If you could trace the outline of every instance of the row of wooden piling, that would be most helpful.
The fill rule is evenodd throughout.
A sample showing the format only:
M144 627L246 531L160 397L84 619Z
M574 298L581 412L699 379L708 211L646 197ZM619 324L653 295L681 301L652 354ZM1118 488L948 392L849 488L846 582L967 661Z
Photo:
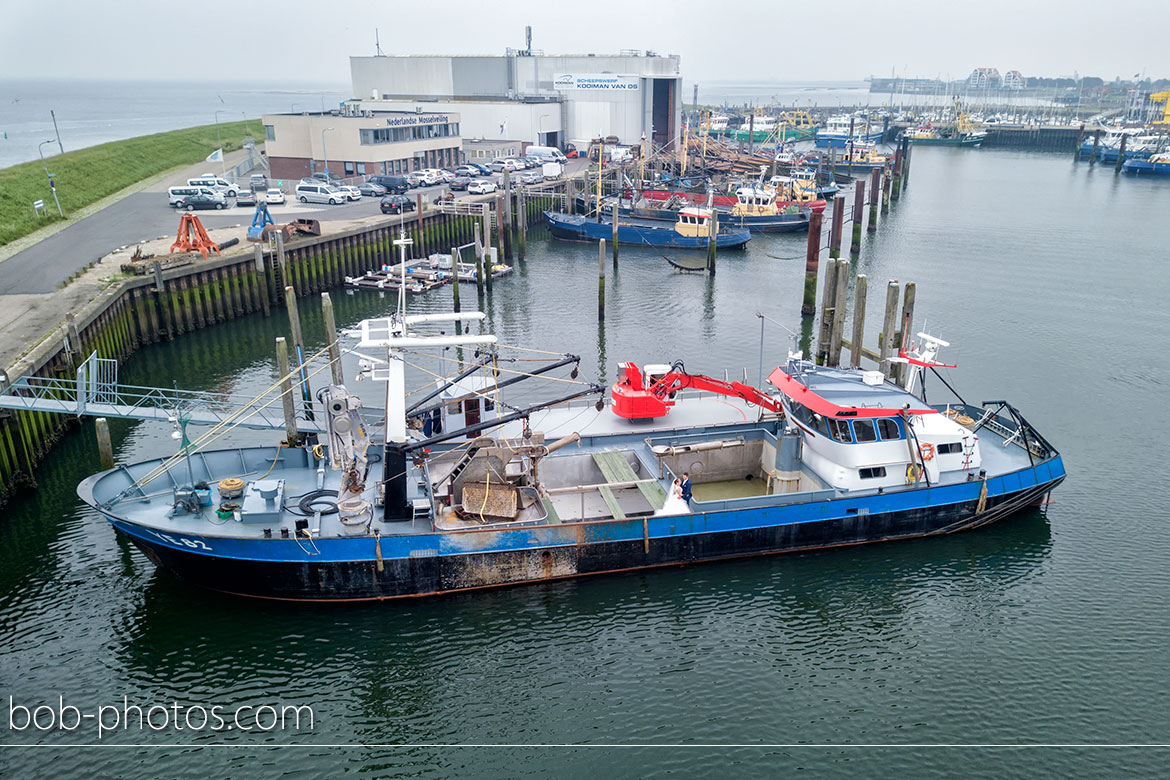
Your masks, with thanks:
M897 202L908 186L912 145L904 137L895 152L892 164L885 168L875 168L871 173L868 184L864 178L855 180L851 213L847 217L845 211L846 195L836 195L833 200L828 248L830 260L840 258L845 224L852 225L849 253L855 259L860 255L863 230L874 233L878 228L878 214L888 214L891 201ZM823 213L812 213L810 221L806 253L805 280L801 308L802 317L815 317L823 222ZM865 217L867 189L869 209L867 223Z

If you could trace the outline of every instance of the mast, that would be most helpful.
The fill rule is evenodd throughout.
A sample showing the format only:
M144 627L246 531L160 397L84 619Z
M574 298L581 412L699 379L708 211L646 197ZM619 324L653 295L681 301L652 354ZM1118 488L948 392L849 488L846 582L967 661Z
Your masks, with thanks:
M405 376L405 353L412 349L428 350L436 347L482 345L493 345L498 341L494 335L458 334L454 336L417 334L410 331L410 326L442 323L480 321L486 316L481 312L445 313L407 316L406 311L406 247L414 243L403 231L394 244L399 247L402 272L399 303L396 314L390 317L365 320L361 323L361 339L358 348L383 348L388 352L385 373L374 378L386 380L383 473L385 487L384 516L387 521L409 519L409 512L406 450L408 445Z

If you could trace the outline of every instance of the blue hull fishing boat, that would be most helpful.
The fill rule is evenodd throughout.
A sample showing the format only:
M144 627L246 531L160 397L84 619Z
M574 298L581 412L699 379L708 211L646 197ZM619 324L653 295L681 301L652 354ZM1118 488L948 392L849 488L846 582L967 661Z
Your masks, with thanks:
M810 210L792 207L792 211L771 216L739 216L728 213L720 213L720 224L747 229L752 232L771 233L795 232L807 230L810 222ZM644 207L622 207L619 211L623 218L632 217L668 222L676 218L678 212L668 209L660 209Z
M883 137L883 131L869 131L865 121L847 116L835 116L828 119L825 127L816 129L815 146L819 148L845 148L851 139L856 142L867 142L876 143L881 141Z
M670 226L657 219L619 219L618 243L628 245L683 249L707 249L709 232L712 228L711 210L689 206L677 212L675 225ZM612 216L602 214L600 222L594 218L545 210L544 215L553 236L562 240L584 241L613 240ZM716 249L730 249L743 248L750 239L750 232L744 228L720 228L716 236Z
M1122 172L1131 175L1149 175L1170 176L1170 153L1163 153L1151 156L1147 159L1127 159L1122 166Z
M983 527L1040 502L1066 475L1059 453L1008 402L929 404L915 390L920 371L934 370L938 339L902 355L908 379L899 386L876 372L818 367L793 355L769 376L769 390L689 373L681 363L639 366L623 362L608 401L571 401L605 391L590 385L548 403L518 407L500 400L505 384L575 362L573 355L507 380L510 349L491 335L463 333L463 325L484 321L479 312L406 316L403 295L397 315L361 322L359 344L363 373L386 382L387 407L380 435L367 426L360 401L342 385L329 385L317 393L324 432L294 445L201 450L199 440L173 457L120 466L85 479L77 492L155 564L195 585L234 594L299 601L379 600L757 555L934 536ZM405 366L451 346L468 347L427 398L406 406Z

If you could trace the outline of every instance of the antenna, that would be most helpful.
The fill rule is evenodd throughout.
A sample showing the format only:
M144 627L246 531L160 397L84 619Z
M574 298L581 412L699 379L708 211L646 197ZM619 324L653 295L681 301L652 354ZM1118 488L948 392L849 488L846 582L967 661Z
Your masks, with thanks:
M526 47L526 54L531 57L532 49L531 45L532 33L532 28L530 25L525 27Z
M376 48L376 56L384 56L384 55L380 47L379 33L378 28L375 28Z

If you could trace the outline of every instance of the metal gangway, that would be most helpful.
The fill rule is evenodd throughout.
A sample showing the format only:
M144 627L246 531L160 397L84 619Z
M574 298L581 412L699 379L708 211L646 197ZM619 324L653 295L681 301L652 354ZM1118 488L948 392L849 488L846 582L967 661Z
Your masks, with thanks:
M496 216L490 202L474 201L462 199L441 200L434 205L440 213L463 216L469 216L488 220L489 227L495 228Z
M259 396L118 384L118 361L100 358L95 351L79 366L75 380L29 376L19 378L0 391L0 408L84 416L174 422L179 420L192 425L228 425L261 430L285 429L282 394L279 388ZM297 431L304 433L324 433L322 421L314 420L300 393L299 382L294 380L292 392L295 398ZM365 409L363 415L371 425L384 417L383 410Z

